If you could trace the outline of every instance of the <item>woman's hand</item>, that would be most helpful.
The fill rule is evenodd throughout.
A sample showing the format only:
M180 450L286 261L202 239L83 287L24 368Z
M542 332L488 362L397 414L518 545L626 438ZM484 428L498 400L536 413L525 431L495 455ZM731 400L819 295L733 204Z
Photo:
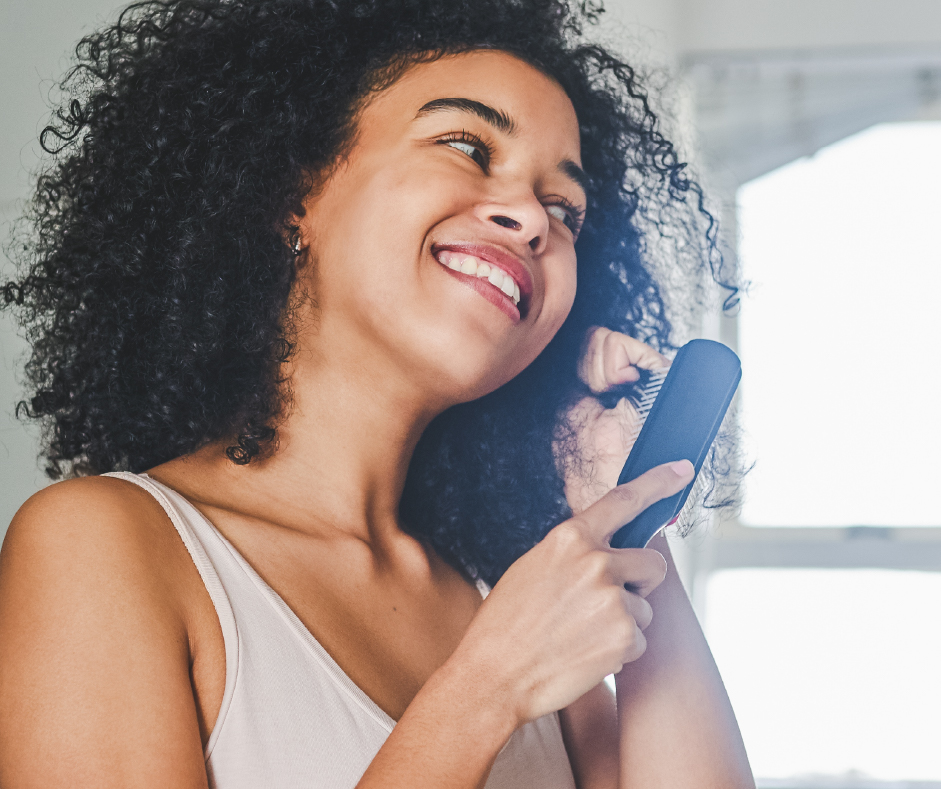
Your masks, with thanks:
M684 488L694 473L688 460L655 468L630 483L616 488L582 513L554 528L542 541L513 564L488 596L450 662L460 663L464 675L487 690L487 696L509 706L516 726L567 706L625 664L639 658L647 646L642 630L651 622L652 611L644 598L663 580L667 566L661 553L646 549L612 549L608 544L609 536L651 504Z
M652 370L669 366L669 361L652 348L629 336L603 327L593 327L587 334L578 367L578 376L593 394L580 399L567 413L567 423L575 430L574 441L556 443L556 450L563 462L566 498L574 513L581 512L599 499L616 485L619 474L632 446L637 424L637 414L631 402L624 397L614 408L605 408L597 397L616 386L638 381L641 369Z

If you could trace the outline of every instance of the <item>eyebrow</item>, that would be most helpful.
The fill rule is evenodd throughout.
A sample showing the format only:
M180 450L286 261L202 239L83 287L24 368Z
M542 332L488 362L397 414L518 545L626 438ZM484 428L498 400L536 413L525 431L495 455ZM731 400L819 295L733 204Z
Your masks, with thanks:
M448 111L457 111L471 113L498 130L510 136L514 135L517 130L516 122L507 114L479 101L467 98L455 97L436 99L428 102L421 107L416 114L416 118L437 112ZM564 159L559 165L559 171L577 184L587 196L590 182L589 177L581 167L570 159Z
M516 131L516 123L505 113L476 100L465 98L442 98L430 101L423 105L418 111L416 118L436 112L445 111L454 111L469 112L507 135L513 135Z
M573 161L569 159L564 159L559 165L559 170L564 174L577 183L578 185L587 196L589 192L590 179L586 172L577 164Z

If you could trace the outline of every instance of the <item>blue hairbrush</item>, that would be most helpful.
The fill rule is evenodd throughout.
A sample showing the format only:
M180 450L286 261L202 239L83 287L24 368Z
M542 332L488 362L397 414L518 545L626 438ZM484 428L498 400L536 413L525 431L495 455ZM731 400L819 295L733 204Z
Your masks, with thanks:
M695 470L693 480L680 492L651 506L615 533L609 543L615 548L643 548L660 529L678 517L684 507L741 379L741 364L735 353L723 344L707 340L693 340L680 349L670 367L652 372L633 398L638 417L634 431L637 437L618 479L618 485L631 481L657 465L686 458L691 461Z

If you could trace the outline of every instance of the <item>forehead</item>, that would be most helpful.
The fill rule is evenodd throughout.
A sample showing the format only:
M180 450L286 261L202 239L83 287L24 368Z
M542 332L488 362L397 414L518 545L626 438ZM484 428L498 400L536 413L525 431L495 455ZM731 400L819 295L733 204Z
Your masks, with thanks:
M443 98L465 98L483 103L507 114L513 119L520 135L533 135L565 152L577 162L580 158L578 120L570 100L560 85L541 71L510 54L501 51L475 50L470 52L444 56L431 62L417 64L409 68L395 83L372 98L361 115L361 122L371 115L387 120L412 121L419 109L430 101Z

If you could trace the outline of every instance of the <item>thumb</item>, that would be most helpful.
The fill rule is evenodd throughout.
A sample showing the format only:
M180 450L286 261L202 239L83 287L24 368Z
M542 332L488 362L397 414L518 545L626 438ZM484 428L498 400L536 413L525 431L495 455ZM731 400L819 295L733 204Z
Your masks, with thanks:
M644 510L656 502L681 491L694 477L693 463L685 459L657 466L628 483L616 487L573 519L584 533L599 544L606 545L616 531L634 519Z

